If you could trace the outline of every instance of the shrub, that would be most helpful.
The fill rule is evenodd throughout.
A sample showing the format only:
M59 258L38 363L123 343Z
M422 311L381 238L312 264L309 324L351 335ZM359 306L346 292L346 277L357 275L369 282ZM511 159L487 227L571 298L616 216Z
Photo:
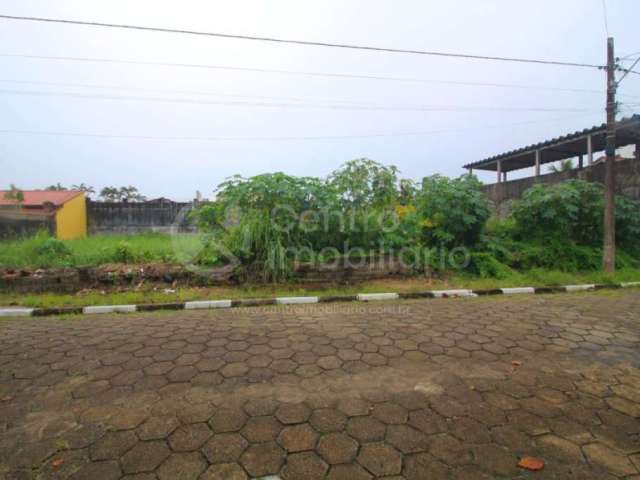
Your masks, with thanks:
M134 253L130 243L125 241L121 241L116 247L113 256L113 261L117 263L126 263L124 264L133 263L136 261L136 256Z
M501 262L491 254L486 252L473 252L471 255L471 259L469 267L471 272L483 278L491 278L504 279L508 277L512 274L512 270L506 265Z
M39 256L53 261L61 259L65 259L71 256L71 249L68 247L61 241L56 238L48 237L35 247L35 253Z
M521 239L538 242L556 241L560 243L573 243L579 245L600 246L602 242L602 232L604 209L603 186L577 179L553 185L538 184L527 190L519 201L514 202L512 214L516 224L516 230ZM617 244L637 251L640 232L640 203L618 195L616 199L616 218Z
M423 238L426 243L432 245L443 244L449 246L473 246L478 242L484 226L490 215L487 199L481 189L482 183L473 175L464 175L456 179L451 179L438 175L423 178L421 191L417 194L417 208L423 219Z

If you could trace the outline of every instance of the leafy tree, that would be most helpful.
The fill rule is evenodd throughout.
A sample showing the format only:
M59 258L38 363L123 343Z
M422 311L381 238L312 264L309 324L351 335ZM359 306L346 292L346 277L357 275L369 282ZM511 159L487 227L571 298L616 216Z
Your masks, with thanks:
M559 165L555 164L549 166L548 171L552 173L562 173L567 172L573 169L574 167L573 162L570 158L565 160L561 161Z
M341 168L332 173L329 178L329 183L338 194L346 208L375 208L392 205L398 196L397 186L398 182L397 174L399 170L394 166L386 166L366 158L347 161Z
M520 237L528 241L568 243L589 246L600 246L602 241L602 230L604 206L603 186L599 184L578 180L572 180L554 185L538 184L527 190L519 201L515 202L512 211ZM638 240L640 233L640 203L621 196L616 196L616 218L617 244L639 249Z
M423 178L421 191L417 195L417 208L422 217L423 237L426 243L430 245L442 244L453 247L462 246L472 246L477 243L487 221L490 216L490 211L487 200L481 189L482 184L474 175L466 175L453 179L438 175Z
M5 199L18 201L18 203L22 203L24 200L24 194L22 190L21 190L13 184L11 184L9 190L5 192L4 197Z
M87 195L88 196L90 196L96 193L94 187L86 185L83 183L79 184L75 184L71 186L72 190L81 191Z
M124 186L119 188L115 187L104 187L100 192L100 197L107 201L114 202L118 201L141 202L146 201L146 197L140 194L137 188L133 186Z
M46 188L45 190L50 191L66 191L67 189L67 188L63 186L58 182L57 184L54 184L47 187Z
M104 187L100 192L100 197L105 201L111 202L115 202L119 200L120 198L120 193L118 188L114 187Z
M122 201L139 202L143 202L147 200L146 196L141 195L137 188L133 186L124 186L119 188L119 199Z

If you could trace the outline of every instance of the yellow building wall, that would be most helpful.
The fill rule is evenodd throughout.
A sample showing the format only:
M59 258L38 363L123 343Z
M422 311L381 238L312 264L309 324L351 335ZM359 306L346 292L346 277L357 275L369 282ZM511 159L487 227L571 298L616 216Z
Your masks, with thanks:
M62 240L66 240L78 238L83 238L87 236L87 216L85 195L81 194L66 202L56 213L56 237Z

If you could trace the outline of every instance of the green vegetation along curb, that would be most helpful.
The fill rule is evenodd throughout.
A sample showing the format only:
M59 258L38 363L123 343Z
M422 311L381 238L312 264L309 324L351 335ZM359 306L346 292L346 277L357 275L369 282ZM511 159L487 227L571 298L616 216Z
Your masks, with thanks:
M640 282L625 282L621 283L572 285L549 287L528 287L506 288L483 290L472 290L462 289L399 293L393 292L311 297L285 297L254 299L196 301L185 302L131 305L108 305L77 307L39 308L24 308L20 307L0 309L0 317L39 316L46 316L72 314L128 313L135 312L167 310L197 310L222 308L249 307L275 305L298 305L322 303L349 302L357 301L364 302L405 299L430 298L458 298L499 295L547 294L552 293L567 293L636 287L640 287Z

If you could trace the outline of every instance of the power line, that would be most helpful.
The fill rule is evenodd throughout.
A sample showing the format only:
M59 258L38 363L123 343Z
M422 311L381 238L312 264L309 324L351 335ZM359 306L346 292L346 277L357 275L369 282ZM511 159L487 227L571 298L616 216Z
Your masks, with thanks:
M0 15L1 19L66 24L134 30L153 32L171 33L215 37L220 38L246 40L323 47L361 50L391 53L416 54L421 55L468 59L526 63L573 67L594 68L602 69L602 65L588 64L584 63L510 57L477 55L412 49L405 49L322 42L247 35L228 34L180 29L175 29L122 24L118 24L38 17Z
M490 129L498 129L540 123L546 123L582 117L590 117L594 114L585 115L581 114L549 119L524 121L498 125L487 125L479 127L469 128L446 129L427 131L384 133L378 133L355 135L311 136L252 137L190 137L168 136L134 135L125 135L94 133L25 130L9 129L0 129L0 134L8 134L42 136L59 136L113 139L161 141L213 142L254 141L291 141L314 140L339 140L394 137L413 136L420 136L444 133L450 133Z
M130 101L180 103L202 105L216 105L238 107L291 108L295 109L314 108L323 108L339 110L392 111L448 112L490 111L509 112L520 112L524 111L535 112L581 112L598 111L602 109L568 108L521 107L501 107L457 105L428 105L406 106L365 105L334 105L291 103L276 103L239 101L205 100L179 98L114 95L85 94L79 93L14 90L0 89L0 95L12 95L50 96L87 99L111 100L120 101Z
M622 76L616 83L619 85L626 76L630 73L636 73L637 75L637 72L633 71L633 69L640 61L640 57L638 57L635 61L629 68L630 69L623 69L625 70L623 75Z
M67 61L152 66L205 69L236 71L245 72L290 75L299 76L356 79L434 84L451 85L492 87L501 88L530 89L584 93L594 93L601 94L602 92L598 90L518 84L462 81L441 80L373 75L300 71L218 65L144 61L115 59L83 57L37 55L0 53L0 57L19 58L42 60Z
M608 23L607 14L606 0L602 0L603 14L604 24L605 28L605 32L608 38L610 36L609 33Z
M150 88L119 85L111 85L42 81L7 79L0 79L0 83L24 84L45 86L83 88L92 89L101 89L135 91L150 93L162 93L186 95L197 95L218 97L241 98L249 98L271 100L305 101L314 100L307 97L289 97L275 96L247 95L223 93L219 93L210 91L192 90L148 89ZM340 99L315 99L317 100L337 103L354 104L367 104L371 102Z

